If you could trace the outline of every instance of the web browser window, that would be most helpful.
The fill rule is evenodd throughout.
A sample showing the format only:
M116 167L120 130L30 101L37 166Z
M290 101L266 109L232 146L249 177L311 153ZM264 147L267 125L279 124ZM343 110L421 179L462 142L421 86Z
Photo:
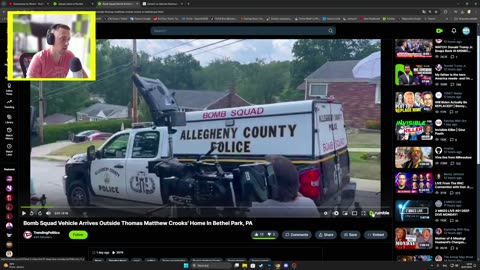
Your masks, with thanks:
M1 111L2 215L3 235L0 239L0 259L4 268L32 269L78 267L128 269L311 269L347 267L476 269L479 256L478 246L479 70L478 2L474 1L438 1L390 3L367 1L362 3L342 1L320 3L303 1L296 3L237 1L229 3L218 1L167 2L149 1L1 1L0 25L6 34L0 38L3 53Z

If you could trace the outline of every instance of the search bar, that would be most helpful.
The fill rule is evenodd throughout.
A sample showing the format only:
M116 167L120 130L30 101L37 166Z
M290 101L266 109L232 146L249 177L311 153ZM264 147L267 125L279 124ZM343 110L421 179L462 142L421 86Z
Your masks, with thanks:
M298 26L294 27L290 26L251 26L253 27L245 26L155 26L151 28L151 35L160 36L173 36L196 35L219 36L297 36L314 35L331 36L336 35L336 27L332 26Z
M222 270L227 269L231 269L232 267L232 263L226 262L193 262L195 263L191 263L191 268L194 269L220 269Z

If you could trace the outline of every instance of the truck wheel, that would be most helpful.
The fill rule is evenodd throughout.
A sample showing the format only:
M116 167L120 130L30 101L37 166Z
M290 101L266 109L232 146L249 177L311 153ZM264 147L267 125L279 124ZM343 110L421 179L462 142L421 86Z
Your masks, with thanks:
M68 202L74 212L81 212L83 207L89 206L89 202L88 191L86 187L83 183L79 182L75 182L70 185L70 187L68 193Z

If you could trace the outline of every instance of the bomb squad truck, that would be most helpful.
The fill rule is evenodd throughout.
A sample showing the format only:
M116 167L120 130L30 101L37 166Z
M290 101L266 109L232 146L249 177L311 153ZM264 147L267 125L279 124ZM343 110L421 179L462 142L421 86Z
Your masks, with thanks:
M66 163L63 181L65 193L72 209L80 209L89 205L156 208L180 201L188 205L224 206L237 207L249 204L244 202L268 200L270 188L274 183L265 162L265 155L282 155L289 158L298 168L301 194L315 201L317 206L323 206L334 201L339 205L347 206L352 204L355 196L356 184L350 181L350 163L343 115L342 104L329 99L311 100L192 112L180 112L173 96L161 81L133 75L132 79L148 105L153 121L151 126L140 125L118 132L112 136L97 150L91 145L84 154L73 155ZM247 185L252 176L260 176L255 185ZM214 169L207 172L197 164Z

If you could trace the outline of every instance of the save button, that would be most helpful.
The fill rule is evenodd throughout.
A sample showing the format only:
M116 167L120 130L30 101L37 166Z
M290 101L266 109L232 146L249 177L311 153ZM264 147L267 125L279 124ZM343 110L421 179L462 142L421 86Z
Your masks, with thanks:
M70 239L77 240L83 240L87 238L88 236L88 232L83 230L73 230L69 232L69 235Z

